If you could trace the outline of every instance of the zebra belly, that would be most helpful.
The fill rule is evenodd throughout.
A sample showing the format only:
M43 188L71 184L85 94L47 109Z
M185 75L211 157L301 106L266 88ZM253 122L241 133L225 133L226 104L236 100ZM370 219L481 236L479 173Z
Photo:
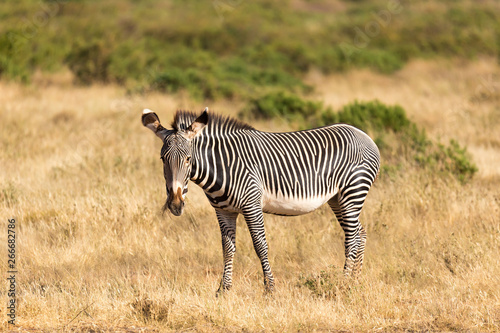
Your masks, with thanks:
M330 193L325 195L309 198L298 198L279 196L272 194L264 194L263 201L263 212L279 215L284 215L293 216L305 214L314 211L335 195L335 193Z

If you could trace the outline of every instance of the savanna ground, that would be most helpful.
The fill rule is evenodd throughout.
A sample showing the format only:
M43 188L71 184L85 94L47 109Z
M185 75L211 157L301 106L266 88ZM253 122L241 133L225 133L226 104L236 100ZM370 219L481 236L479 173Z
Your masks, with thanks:
M286 218L266 215L266 229L270 250L270 260L276 280L276 292L271 296L264 295L261 268L244 221L239 218L233 290L222 297L214 297L223 270L219 229L215 214L200 189L191 183L184 215L178 218L160 211L166 197L159 153L161 142L140 124L140 112L145 107L155 110L166 125L177 108L199 110L206 106L218 113L235 116L243 102L220 100L206 103L191 99L188 94L167 95L157 92L127 95L125 87L112 84L81 87L72 85L72 74L35 74L29 85L0 81L0 163L0 217L4 221L0 239L6 253L7 218L17 218L18 294L17 331L149 332L160 331L499 331L500 321L500 71L495 59L481 58L474 61L414 60L390 77L363 69L327 75L311 71L304 80L314 88L313 97L336 109L349 102L377 99L384 103L401 105L412 120L425 129L431 138L445 142L452 138L466 146L479 171L465 184L453 178L423 171L411 164L381 175L368 196L361 219L368 233L364 270L358 281L344 281L341 271L344 258L343 233L327 205L306 216ZM251 124L262 130L293 130L285 120L256 121ZM0 307L1 328L8 331L6 307ZM1 288L1 304L7 304L6 288ZM7 272L7 257L0 261L0 271Z

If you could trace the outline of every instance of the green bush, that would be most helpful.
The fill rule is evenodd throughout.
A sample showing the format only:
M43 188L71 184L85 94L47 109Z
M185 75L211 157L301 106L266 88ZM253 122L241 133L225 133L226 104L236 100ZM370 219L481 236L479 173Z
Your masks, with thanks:
M421 129L407 117L405 110L400 105L389 106L377 101L362 102L356 101L343 107L338 111L323 107L322 103L304 100L295 95L281 92L267 94L260 98L252 99L240 113L243 116L264 119L282 118L288 121L300 124L298 129L303 129L339 123L349 124L362 130L370 135L380 149L383 163L382 170L400 170L400 164L408 162L413 163L419 168L433 172L439 172L452 175L463 182L470 180L478 169L471 160L465 148L460 147L456 141L452 140L448 146L429 139L425 131Z
M388 106L378 101L362 102L356 101L345 106L335 114L329 110L325 110L319 113L316 124L323 125L334 123L343 123L350 124L370 134L379 147L383 158L392 159L393 164L401 163L401 158L415 161L421 168L427 168L432 171L439 171L454 175L458 179L463 182L469 180L477 172L477 168L471 160L465 148L460 147L453 139L448 146L430 140L423 129L419 129L417 125L408 118L404 109L398 105ZM396 140L396 144L387 142L386 136ZM398 152L394 159L394 151Z
M136 43L130 40L118 45L109 56L109 63L108 72L110 79L121 84L125 84L129 81L141 81L147 73L148 63L150 59L148 55L145 51L146 46L142 43Z
M465 182L471 179L478 170L477 166L470 160L470 157L465 147L461 147L455 140L450 140L449 146L439 143L431 149L431 152L426 155L420 157L418 161L424 165L430 165L441 172L450 173L456 176L461 182Z
M186 88L190 85L192 81L199 81L199 79L195 72L191 72L190 74L176 68L173 68L169 71L158 73L152 80L152 84L154 88L160 91L167 92L176 92L182 88Z
M381 132L385 130L391 130L395 132L400 132L410 127L411 122L407 117L403 108L399 106L388 106L378 101L372 101L363 103L356 101L345 106L337 112L333 112L330 110L323 110L319 115L317 119L317 126L322 126L334 123L347 123L359 128L367 132L372 131Z
M216 99L221 96L227 98L232 97L233 92L230 88L221 86L217 82L213 75L204 75L200 70L194 69L183 70L175 67L173 67L168 71L162 72L156 75L153 79L151 85L152 88L159 91L173 93L183 89L189 92L194 98L209 99Z
M14 78L18 79L22 82L28 82L32 70L30 63L29 55L31 54L30 47L25 37L23 37L21 31L9 30L4 34L0 34L0 77L10 79Z
M260 98L255 98L251 99L246 108L241 111L240 115L244 117L251 117L259 119L263 119L282 118L288 121L303 121L315 116L323 107L321 102L306 101L295 95L280 91L278 92L269 93Z
M233 98L237 96L243 98L253 95L260 89L268 87L283 87L293 90L308 91L309 87L302 83L301 80L279 69L263 68L247 64L241 58L228 58L218 59L207 53L184 60L176 56L165 58L163 64L164 70L155 73L147 79L151 89L170 93L185 90L189 92L193 98L204 99Z
M75 76L78 83L85 84L89 84L95 81L102 82L108 82L109 78L110 52L103 41L94 41L87 44L79 45L75 45L72 50L65 59L68 66Z

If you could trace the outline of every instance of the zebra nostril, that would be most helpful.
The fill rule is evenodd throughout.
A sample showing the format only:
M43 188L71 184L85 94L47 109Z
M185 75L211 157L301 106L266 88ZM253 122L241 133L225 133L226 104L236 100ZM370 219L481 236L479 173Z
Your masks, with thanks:
M184 206L184 202L181 201L179 204L170 204L169 207L168 207L173 215L178 216L182 215Z

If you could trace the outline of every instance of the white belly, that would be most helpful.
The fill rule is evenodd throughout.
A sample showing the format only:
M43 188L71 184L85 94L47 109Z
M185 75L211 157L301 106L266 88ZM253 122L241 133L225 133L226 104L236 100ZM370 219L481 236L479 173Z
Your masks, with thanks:
M321 196L305 199L292 198L288 197L284 197L281 195L276 196L276 195L265 193L263 197L263 211L267 213L282 215L290 215L290 216L306 214L315 210L325 203L331 198L335 195L335 193L331 193Z

